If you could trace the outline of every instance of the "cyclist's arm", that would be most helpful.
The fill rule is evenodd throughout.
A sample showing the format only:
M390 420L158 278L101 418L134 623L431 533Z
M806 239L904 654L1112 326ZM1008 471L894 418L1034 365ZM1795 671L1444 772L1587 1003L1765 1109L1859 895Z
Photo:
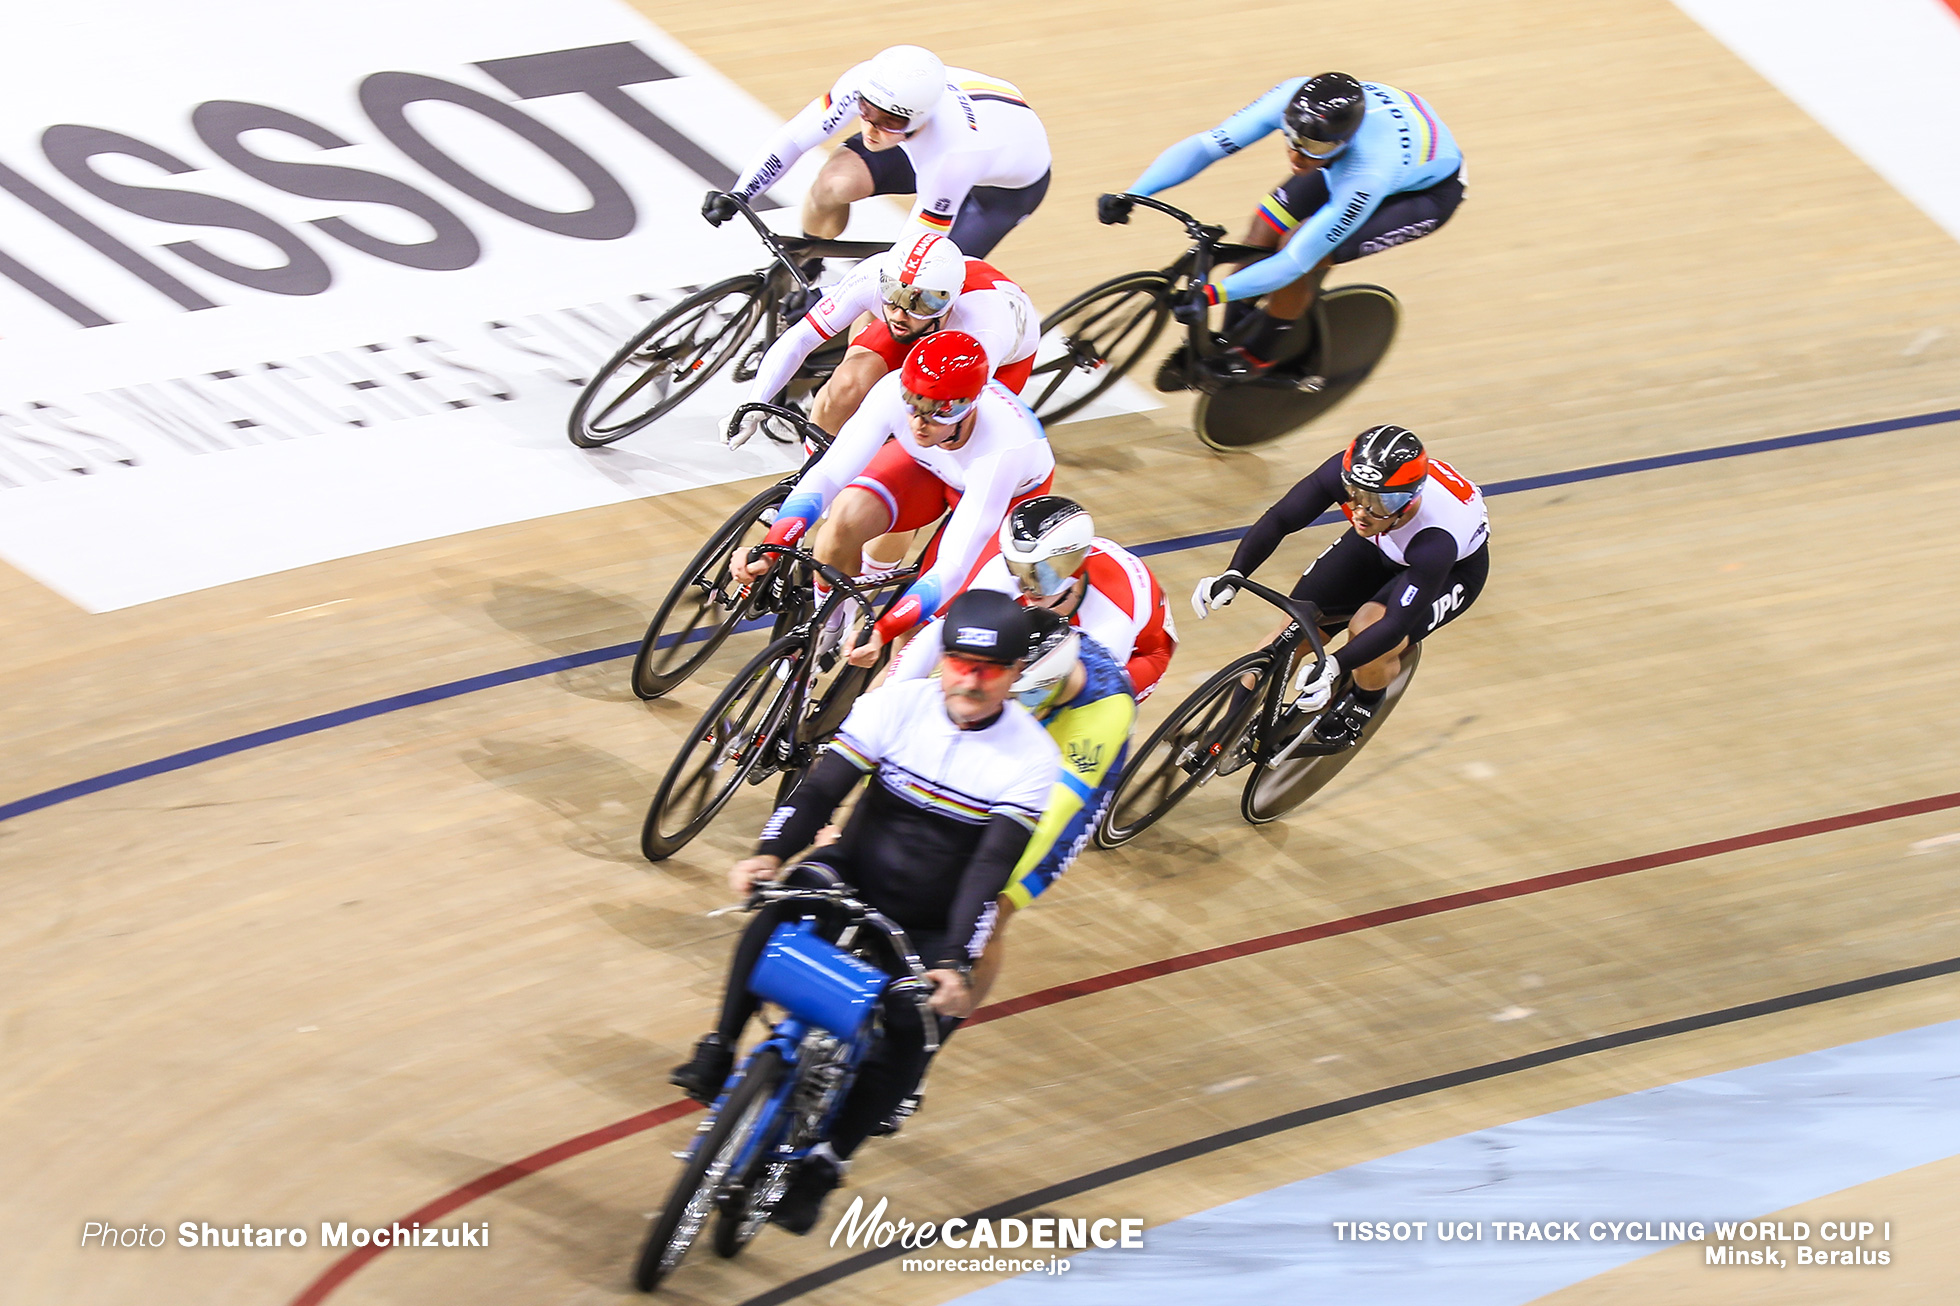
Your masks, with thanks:
M1165 150L1127 190L1131 194L1154 195L1188 180L1212 164L1260 140L1279 127L1285 106L1305 78L1294 78L1277 85L1213 129L1187 138Z
M1340 477L1342 455L1337 453L1297 484L1250 528L1234 552L1230 567L1241 575L1249 576L1272 555L1284 538L1306 527L1344 497Z
M1355 637L1337 652L1342 667L1350 669L1363 666L1389 652L1403 639L1417 633L1432 603L1447 589L1449 574L1458 560L1456 542L1449 532L1437 526L1420 531L1404 549L1407 569L1388 604L1386 616Z
M888 433L884 423L866 409L874 406L866 401L840 428L831 447L801 479L786 500L766 539L767 543L793 545L813 525L839 491L864 470L883 443Z
M973 336L983 347L991 372L1023 356L1022 342L1026 333L1026 310L1010 291L996 288L967 292L958 299L956 310L960 317L959 329Z
M1025 907L1032 896L1020 883L1054 852L1056 841L1106 778L1128 740L1136 713L1136 701L1126 694L1114 693L1080 707L1063 709L1046 727L1061 747L1062 765L1040 820L1014 868L1006 892L1017 907Z
M997 813L990 817L977 847L967 862L948 910L946 937L939 957L923 959L929 969L963 969L969 965L969 944L986 907L1007 887L1013 869L1033 834L1027 819L1019 816Z
M976 150L948 149L917 169L917 191L914 205L908 216L909 227L901 231L898 244L915 239L920 231L944 237L949 234L959 211L978 179L985 156ZM942 122L938 130L949 133L954 129L949 122Z
M1168 610L1158 595L1159 610L1156 618L1138 635L1125 668L1137 700L1141 701L1148 696L1167 668L1176 648L1175 633L1168 620Z
M834 812L868 771L853 752L833 747L821 755L780 807L776 808L763 826L755 852L759 855L770 855L786 861L809 846Z
M1328 172L1330 191L1328 200L1302 223L1285 245L1272 256L1238 270L1219 284L1219 302L1248 299L1276 291L1301 278L1336 250L1388 197L1393 178L1383 170L1357 166L1350 169L1337 166Z
M811 101L772 136L765 146L762 159L739 178L732 192L746 201L775 184L802 156L837 132L857 111L857 76L861 64L847 72L828 94Z
M975 461L968 470L968 486L947 522L934 566L914 582L900 602L876 623L880 635L888 641L935 615L944 600L952 596L973 569L982 549L998 530L1018 486L1037 477L1038 464L1044 460L1052 468L1052 456L1044 439L1005 450Z
M809 355L840 331L847 330L860 314L874 309L879 301L872 275L859 275L864 265L829 289L818 304L780 336L759 361L757 376L747 402L769 402L792 379Z

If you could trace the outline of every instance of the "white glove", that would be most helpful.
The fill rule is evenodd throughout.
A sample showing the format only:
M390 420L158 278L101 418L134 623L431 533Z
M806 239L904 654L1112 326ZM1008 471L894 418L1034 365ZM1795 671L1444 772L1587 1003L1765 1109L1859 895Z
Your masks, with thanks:
M1331 698L1333 689L1342 672L1336 656L1329 654L1318 676L1314 674L1316 662L1311 658L1303 658L1297 674L1295 708L1302 711L1315 712L1326 707Z
M1228 605L1237 594L1239 587L1233 582L1244 580L1243 575L1231 569L1219 576L1202 578L1192 595L1192 607L1200 621L1208 616L1208 611L1222 608Z
M733 449L743 446L761 430L768 414L762 409L748 409L729 419L724 439L726 446Z

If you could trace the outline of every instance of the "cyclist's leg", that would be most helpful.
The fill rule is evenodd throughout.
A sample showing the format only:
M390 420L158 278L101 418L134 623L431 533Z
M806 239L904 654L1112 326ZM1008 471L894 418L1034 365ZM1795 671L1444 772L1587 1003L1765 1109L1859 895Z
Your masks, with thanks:
M817 426L833 436L857 409L868 390L892 368L878 351L863 347L853 341L839 365L816 395L811 411L811 420Z
M1388 653L1362 667L1352 669L1357 687L1370 694L1384 692L1400 672L1402 657L1410 647L1468 610L1481 592L1488 575L1488 544L1452 567L1443 594L1421 618L1414 632ZM1399 573L1355 613L1348 626L1350 640L1386 616L1388 603L1403 579Z
M937 519L944 510L945 486L894 441L887 441L861 474L837 495L813 545L813 552L823 562L849 574L856 574L866 545L889 532L910 532Z
M1052 173L1045 172L1037 181L1025 187L1014 188L975 186L962 204L948 236L963 254L984 259L1006 235L1035 211L1047 194Z
M1332 264L1344 264L1421 238L1434 232L1448 221L1462 201L1466 189L1459 174L1424 189L1390 195L1334 252L1331 258Z
M910 995L887 993L883 1001L883 1037L861 1064L857 1078L830 1131L829 1145L838 1157L848 1159L867 1138L879 1132L881 1125L920 1084L929 1061L919 1009ZM944 935L914 931L910 939L921 957L936 954ZM961 1022L935 1016L938 1039L942 1046ZM878 963L891 975L909 975L909 971L896 956L886 956Z
M827 239L839 236L848 224L850 204L873 195L915 193L916 181L910 161L901 147L875 151L865 144L861 131L846 139L824 164L806 196L802 213L804 235Z

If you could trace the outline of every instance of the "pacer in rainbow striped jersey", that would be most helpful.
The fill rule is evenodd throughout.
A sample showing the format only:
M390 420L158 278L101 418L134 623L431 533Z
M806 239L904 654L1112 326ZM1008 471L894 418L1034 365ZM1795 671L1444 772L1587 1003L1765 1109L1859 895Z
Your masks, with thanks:
M1182 321L1198 321L1212 304L1269 296L1263 310L1227 314L1228 333L1239 343L1230 363L1241 373L1258 374L1280 355L1282 333L1310 304L1329 268L1426 236L1448 221L1464 195L1463 156L1449 130L1421 97L1390 86L1361 82L1342 72L1285 80L1216 127L1179 142L1162 153L1129 188L1129 194L1154 195L1190 179L1211 164L1279 131L1285 136L1290 175L1255 212L1243 243L1278 251L1214 284L1202 283L1175 309ZM1118 194L1099 200L1099 216L1104 223L1126 222L1132 205Z
M805 153L823 143L856 117L864 127L828 159L805 198L802 216L806 235L832 239L843 232L852 202L874 195L916 195L901 245L922 231L948 236L967 254L984 259L1003 237L1038 206L1048 189L1052 158L1044 127L1016 86L999 78L945 65L930 52L916 46L894 46L844 72L828 94L812 101L770 139L760 160L743 174L732 192L746 201L772 185ZM735 213L711 192L702 214L717 224Z

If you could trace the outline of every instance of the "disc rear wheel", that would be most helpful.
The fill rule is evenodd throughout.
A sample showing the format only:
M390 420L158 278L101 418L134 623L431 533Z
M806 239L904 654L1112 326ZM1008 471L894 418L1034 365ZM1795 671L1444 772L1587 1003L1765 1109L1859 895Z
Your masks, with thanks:
M1214 394L1200 395L1192 421L1201 441L1214 449L1230 452L1262 444L1304 426L1331 410L1362 384L1388 350L1399 322L1399 303L1387 290L1371 285L1347 285L1326 292L1315 302L1313 313L1317 339L1303 359L1281 365L1259 379L1228 385Z

